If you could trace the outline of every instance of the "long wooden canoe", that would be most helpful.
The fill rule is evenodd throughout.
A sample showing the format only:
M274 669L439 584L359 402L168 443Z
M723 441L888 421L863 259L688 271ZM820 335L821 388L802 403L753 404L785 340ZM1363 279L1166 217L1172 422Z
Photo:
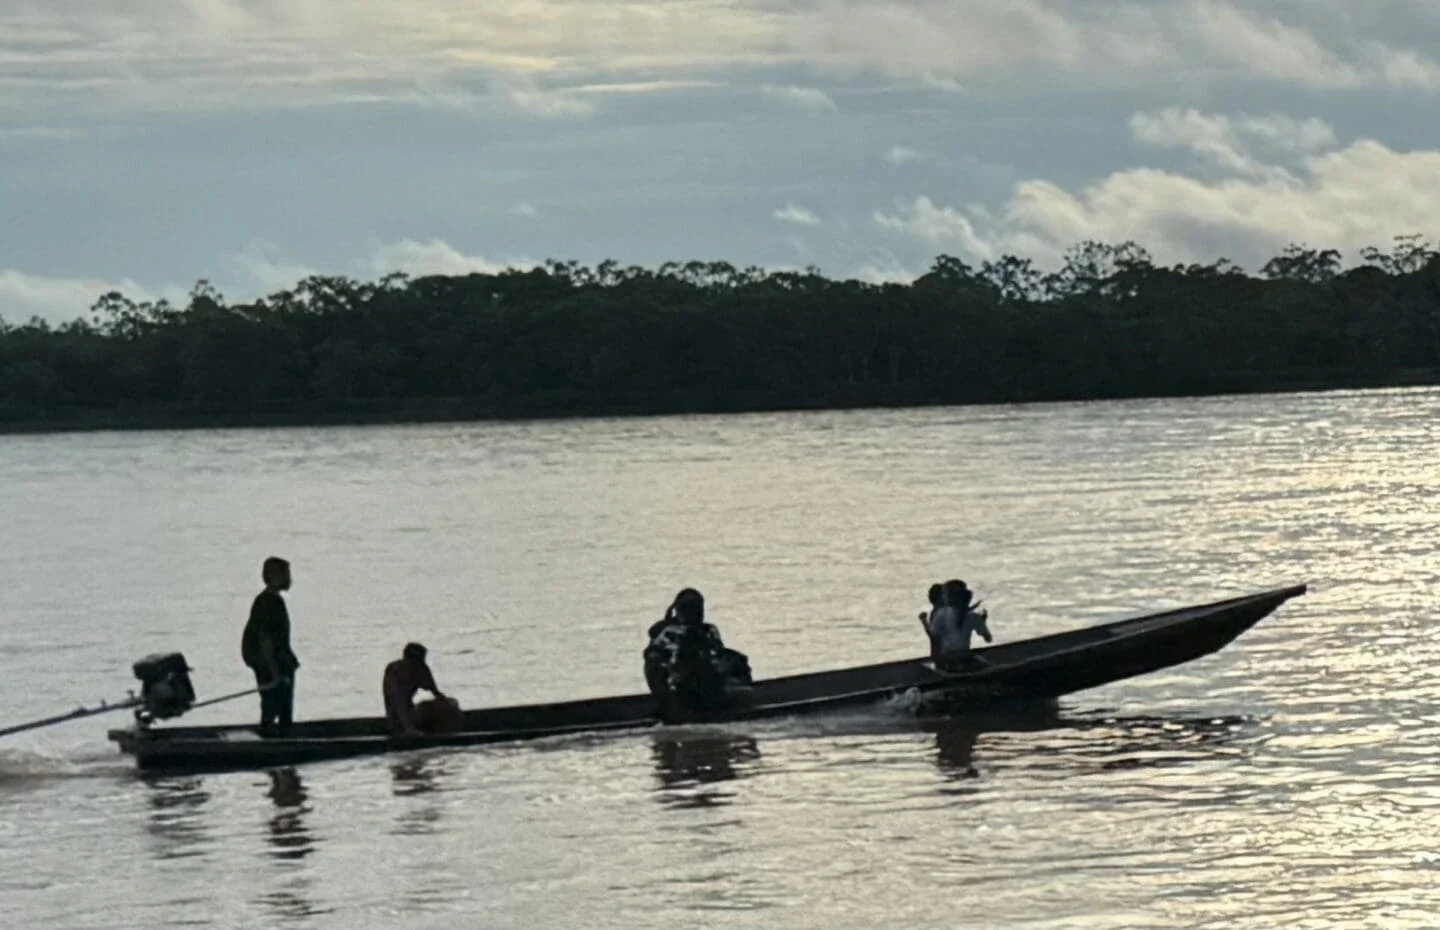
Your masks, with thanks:
M1187 662L1219 650L1291 598L1304 594L1307 586L1300 585L974 650L982 662L957 673L940 673L924 658L762 680L723 712L685 721L722 722L801 714L872 704L909 694L919 707L933 713L1049 699ZM467 710L461 731L411 738L391 736L383 716L296 722L284 738L260 738L254 725L198 727L158 726L112 730L108 736L143 769L217 770L263 768L440 746L467 746L581 733L647 727L666 723L650 694Z

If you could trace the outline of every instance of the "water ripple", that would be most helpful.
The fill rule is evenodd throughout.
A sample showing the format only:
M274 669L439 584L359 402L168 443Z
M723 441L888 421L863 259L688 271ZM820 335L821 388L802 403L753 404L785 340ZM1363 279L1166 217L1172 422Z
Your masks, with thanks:
M295 561L301 708L308 717L378 711L378 672L408 638L424 638L444 687L472 706L634 691L643 630L678 586L700 585L721 628L764 676L908 656L920 651L914 619L930 580L960 574L984 596L1001 639L1025 637L1277 584L1308 581L1312 589L1218 655L1014 717L914 721L898 708L750 725L670 728L196 778L139 778L103 746L104 723L82 722L12 738L0 753L0 893L16 926L117 927L575 926L1125 928L1434 927L1440 905L1434 825L1440 809L1440 643L1430 632L1438 546L1428 502L1440 488L1440 392L1426 390L964 409L383 428L4 437L0 448L0 521L17 540L0 569L6 599L7 715L22 720L126 687L129 662L153 649L183 647L207 694L245 686L234 646L262 556L280 551ZM200 711L196 721L249 718L251 706Z

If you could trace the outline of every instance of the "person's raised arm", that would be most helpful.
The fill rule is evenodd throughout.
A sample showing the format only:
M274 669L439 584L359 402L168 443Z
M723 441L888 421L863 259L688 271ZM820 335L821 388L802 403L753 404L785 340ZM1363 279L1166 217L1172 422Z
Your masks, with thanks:
M431 692L437 698L443 698L444 696L435 681L432 670L426 664L421 678L420 687Z

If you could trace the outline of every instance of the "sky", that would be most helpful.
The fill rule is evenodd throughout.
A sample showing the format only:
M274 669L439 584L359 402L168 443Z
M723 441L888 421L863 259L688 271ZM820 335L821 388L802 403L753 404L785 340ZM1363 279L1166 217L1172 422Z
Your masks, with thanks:
M233 300L265 295L315 273L371 280L390 272L462 274L555 259L649 265L698 259L782 269L815 265L830 276L907 281L943 252L976 264L1012 252L1053 267L1078 240L1137 241L1162 263L1230 259L1253 271L1291 242L1355 252L1413 232L1440 239L1440 2L1422 0L203 0L5 0L0 6L0 318L64 320L82 315L99 294L115 288L136 299L181 298L202 278Z

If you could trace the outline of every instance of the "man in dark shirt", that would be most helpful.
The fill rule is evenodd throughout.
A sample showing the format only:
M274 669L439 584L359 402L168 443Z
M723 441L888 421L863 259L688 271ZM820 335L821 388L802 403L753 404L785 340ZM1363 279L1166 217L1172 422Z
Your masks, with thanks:
M300 664L290 646L290 620L282 592L291 588L290 564L284 559L270 557L263 562L262 573L265 589L254 599L248 621L242 635L242 657L246 665L254 672L261 699L261 731L266 735L283 735L291 727L293 711L294 675Z

